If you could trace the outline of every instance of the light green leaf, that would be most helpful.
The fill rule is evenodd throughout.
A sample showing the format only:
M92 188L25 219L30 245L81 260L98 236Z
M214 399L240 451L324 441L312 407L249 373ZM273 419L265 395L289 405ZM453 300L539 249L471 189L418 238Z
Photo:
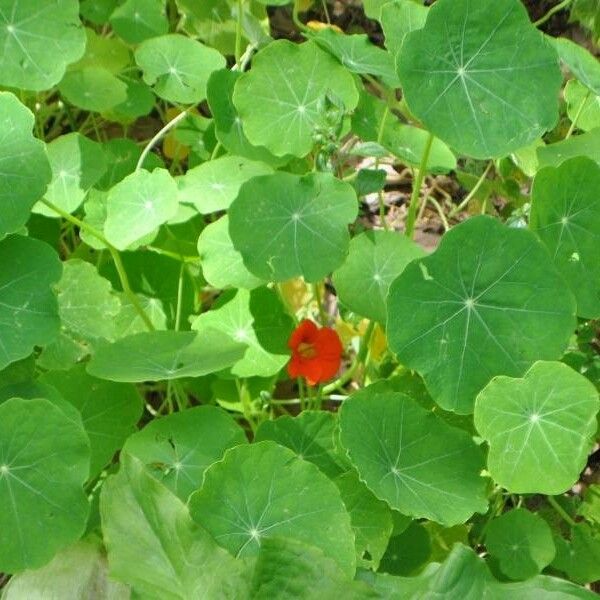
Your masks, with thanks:
M118 74L128 66L130 65L131 58L129 49L123 42L114 37L104 37L98 34L93 29L87 28L85 30L87 40L85 53L79 61L70 66L71 70L76 70L86 67L100 67L105 69L114 74Z
M61 81L58 87L61 94L68 102L81 109L96 112L106 111L124 102L127 97L127 85L104 67L85 67L77 70L68 71Z
M555 537L556 545L556 557L551 566L567 574L568 577L579 583L587 583L600 580L600 536L584 523L579 523L571 529L571 538L568 542L559 537Z
M319 548L290 538L266 538L262 543L254 573L252 595L253 600L296 600L300 598L308 600L332 600L340 597L346 600L366 600L380 597L362 582L354 581L342 570L336 562Z
M406 35L412 31L422 29L426 20L429 8L424 6L420 3L409 0L396 0L387 2L381 7L380 20L385 38L385 44L389 51L396 57L401 49Z
M424 251L409 239L399 233L384 231L368 231L352 239L348 256L345 262L333 275L333 281L338 297L343 304L356 313L384 324L386 320L386 299L390 285L404 269L409 262L425 255Z
M502 572L511 579L521 580L530 578L538 574L548 565L552 562L555 554L555 548L550 527L542 518L527 510L518 508L510 511L492 520L486 530L485 544L490 555L498 560Z
M60 279L62 268L57 255L48 245L35 239L12 235L0 241L0 303L0 369L15 361L27 357L36 345L42 346L53 341L58 334L60 324L57 301L51 288Z
M222 409L212 406L198 406L179 413L175 413L152 421L141 430L129 437L123 449L123 453L132 455L144 464L148 473L160 481L181 499L184 503L193 491L201 487L204 473L209 466L221 459L227 449L248 442L243 429Z
M83 426L89 438L91 448L90 479L94 479L111 460L114 455L122 446L125 440L135 429L143 408L141 398L133 385L110 382L97 379L87 374L84 365L78 365L68 371L46 373L38 381L48 384L57 390L63 398L80 412Z
M300 458L316 465L324 473L331 478L338 476L347 470L343 464L335 444L337 433L337 419L332 413L321 411L303 411L297 417L293 417L285 415L271 421L263 421L258 428L255 435L255 442L268 440L273 441L294 451Z
M117 6L119 0L80 0L80 12L82 17L96 25L103 25L107 23L110 16Z
M149 39L142 43L135 52L135 60L143 71L144 81L153 87L158 96L171 102L190 104L195 104L206 98L206 87L208 79L212 72L225 67L225 59L219 52L202 44L191 38L178 34L170 34Z
M564 97L567 103L567 113L572 123L575 122L577 129L584 131L589 131L600 126L600 96L593 93L577 80L570 80L565 87L564 92Z
M208 534L193 522L185 505L163 485L147 474L141 462L125 455L120 473L107 479L101 491L100 506L104 538L107 549L111 576L131 586L138 596L151 600L189 600L193 598L221 598L231 600L248 597L248 578L244 563L233 559L227 552L218 547Z
M485 512L487 505L485 494L485 481L480 475L483 465L483 455L467 433L448 425L433 413L421 408L414 400L403 394L391 392L378 393L367 388L363 391L356 393L343 403L340 414L340 440L361 478L376 496L404 515L429 519L448 526L463 523L475 512Z
M37 568L49 561L56 552L78 539L84 531L89 508L83 485L89 473L89 442L83 429L47 400L42 399L26 400L14 398L0 404L0 504L4 508L0 513L0 569L8 574L28 568Z
M314 144L314 136L318 129L324 126L325 118L322 104L328 94L340 100L348 113L358 103L358 93L352 75L332 57L313 42L308 42L298 45L286 40L277 40L259 52L253 60L253 68L240 77L234 87L233 102L239 114L244 132L252 144L264 146L276 156L292 155L302 157L309 153ZM256 110L257 104L261 106L261 110Z
M99 348L88 365L88 372L94 376L112 381L131 382L156 381L175 379L186 377L198 377L231 366L241 358L247 346L232 341L218 331L208 330L199 335L194 332L166 331L157 331L141 333L121 339L114 343Z
M202 488L191 496L189 503L192 517L210 532L216 541L237 557L257 555L264 539L272 537L284 537L318 546L329 558L333 558L348 578L354 576L355 562L354 537L349 518L336 486L314 465L298 458L293 452L272 442L267 441L238 447L226 451L224 458L206 471Z
M487 216L473 217L453 228L443 238L437 250L426 258L413 261L391 285L389 294L387 331L390 347L405 366L416 369L423 378L432 397L442 408L464 414L472 413L475 396L494 375L520 376L538 359L550 360L560 358L575 327L575 300L556 270L546 249L531 232L521 229L512 229Z
M0 212L0 239L7 234L19 231L29 218L31 208L43 195L52 177L51 169L42 142L34 138L31 132L35 121L34 116L12 93L0 92L0 121L3 133L0 148L0 204L3 208Z
M151 172L140 170L133 173L111 188L107 200L107 214L104 231L106 239L119 249L123 250L138 240L151 233L175 215L178 207L177 188L175 181L165 169L156 169Z
M420 165L422 156L428 143L429 133L423 129L401 123L395 116L389 113L384 102L364 91L360 96L359 104L352 116L352 130L364 141L376 142L403 162L416 167ZM438 138L434 138L431 147L427 167L428 171L435 173L445 173L456 168L456 158L447 145Z
M599 258L600 238L600 198L597 193L600 188L600 165L585 157L579 157L565 162L557 168L546 168L538 172L534 181L530 219L530 227L540 238L547 247L557 268L565 278L577 300L577 313L580 317L593 318L600 316L600 262Z
M294 157L288 156L276 157L264 147L252 145L247 138L243 130L241 120L233 103L232 97L235 83L242 74L238 72L225 69L214 72L209 79L207 86L207 99L215 125L215 134L218 140L230 154L242 156L251 160L260 161L275 167L284 165Z
M204 163L187 171L185 175L178 179L179 193L179 201L194 205L200 213L207 214L228 209L237 196L242 184L255 176L272 174L273 169L265 164L234 156L225 156Z
M241 289L237 290L234 297L218 308L213 309L200 315L192 324L192 328L201 334L208 330L221 331L228 337L247 347L244 357L232 367L232 374L241 377L267 377L277 374L289 360L289 352L285 344L293 327L293 323L275 293L265 288L260 288L251 292ZM259 338L261 325L263 330L261 338L267 337L270 345L265 347ZM275 339L280 342L275 345Z
M355 192L349 184L340 181L327 173L313 173L302 177L287 173L279 172L272 175L257 177L245 183L241 188L229 211L229 230L234 246L242 255L246 267L255 275L265 280L283 281L300 275L310 282L318 281L342 263L348 251L349 236L347 226L355 220L358 209Z
M87 541L81 541L67 548L55 556L52 561L40 569L24 571L12 577L3 591L2 600L59 600L93 598L97 594L104 600L129 600L130 592L127 587L109 578L107 561L100 548L94 543Z
M586 463L587 455L593 445L593 436L597 427L596 418L600 405L598 393L591 382L563 363L539 361L535 363L522 378L496 377L481 391L476 400L474 420L476 428L489 445L488 470L497 483L513 493L541 493L549 495L565 492L575 483Z
M80 206L89 190L103 176L107 168L107 162L102 147L96 142L77 133L70 133L59 137L46 146L52 172L52 179L44 195L47 200L67 212L72 213ZM37 203L33 211L49 217L58 218L58 214L41 203Z
M528 144L555 125L558 119L558 93L562 80L556 53L538 30L531 25L525 8L520 0L439 0L431 7L424 28L407 35L398 58L398 70L406 101L412 113L432 132L459 152L478 158L500 157Z
M376 498L372 493L360 480L356 472L349 471L334 480L339 490L347 510L350 515L352 527L355 534L355 547L357 555L357 564L375 570L379 569L379 564L386 550L393 528L392 512L386 503Z
M79 2L75 0L0 0L0 46L3 50L0 59L0 84L4 86L39 91L49 89L60 81L68 64L77 61L84 53L86 38L84 30L79 19Z
M581 45L569 39L560 37L562 38L549 38L552 42L557 50L560 58L567 66L576 78L596 95L600 95L600 65L597 58Z
M147 39L159 36L167 33L169 29L169 22L165 13L165 0L127 0L113 12L110 18L110 23L115 33L130 44L137 44Z
M590 591L562 579L539 575L524 582L506 583L500 582L493 577L483 560L470 548L461 544L456 544L448 557L442 564L432 563L417 577L399 577L363 572L360 578L368 582L385 598L396 600L414 600L422 598L440 598L478 600L512 600L516 598L527 600L536 600L550 597L562 600L593 600L597 597Z
M312 39L317 45L331 54L347 69L351 72L359 74L370 74L381 78L390 83L392 87L399 87L395 70L394 59L390 53L372 44L366 34L347 35L337 32L330 28L325 28L317 33Z
M115 318L114 325L117 338L124 338L138 333L147 332L148 328L136 307L132 304L130 299L125 294L121 294L121 308L118 314ZM157 298L153 298L140 294L136 294L138 301L152 323L155 329L159 330L163 330L167 329L167 318L161 300Z
M537 150L537 155L540 167L551 166L558 166L569 159L583 156L591 159L600 165L600 126L585 133L567 138L555 143L544 146L540 146Z
M197 247L200 258L203 274L208 283L217 288L233 287L237 288L252 289L261 285L262 280L252 275L244 265L241 254L234 248L229 232L229 218L226 214L218 220L208 225L202 232L199 238Z

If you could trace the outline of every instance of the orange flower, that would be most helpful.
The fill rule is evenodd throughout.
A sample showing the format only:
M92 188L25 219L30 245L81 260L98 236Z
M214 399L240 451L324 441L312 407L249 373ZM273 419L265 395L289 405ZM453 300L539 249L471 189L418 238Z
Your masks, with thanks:
M303 376L309 385L314 385L328 380L335 376L340 367L343 348L339 336L333 329L325 327L319 329L311 320L303 320L292 333L288 342L288 346L292 351L292 356L288 366L288 374L294 378Z

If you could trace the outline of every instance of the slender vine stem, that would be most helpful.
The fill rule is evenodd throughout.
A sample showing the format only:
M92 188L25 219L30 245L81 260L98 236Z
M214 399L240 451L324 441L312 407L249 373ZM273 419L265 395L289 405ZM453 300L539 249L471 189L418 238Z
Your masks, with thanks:
M161 138L165 135L178 124L186 118L188 114L188 108L177 115L170 121L163 126L149 141L142 152L136 166L135 171L137 171L141 169L148 155Z
M572 527L577 525L573 518L563 509L553 496L547 496L546 498L548 502L556 512L560 515L562 519Z
M493 161L490 161L486 167L486 168L478 180L475 185L461 203L451 210L448 216L450 218L454 217L454 216L465 208L477 193L485 180L490 170L493 165Z
M299 0L294 0L292 12L292 20L296 26L301 32L312 33L312 31L300 20L299 15Z
M385 230L389 229L385 213L385 207L383 190L378 190L379 219ZM380 145L383 138L385 127L390 111L389 100L386 104L379 128L377 138L377 144ZM379 158L376 158L375 165L375 169L378 169L380 163Z
M546 14L536 21L534 23L535 26L538 27L542 25L548 21L553 15L567 7L574 1L572 0L563 0L563 1L551 8Z
M236 24L235 45L235 57L236 65L240 64L242 54L241 50L242 42L242 30L243 26L244 6L244 0L238 0L237 5L237 11L238 11Z
M586 94L581 103L573 120L572 121L568 131L564 139L570 138L574 131L576 127L578 121L582 113L586 103L591 93L591 90L588 90L587 94Z
M416 222L416 218L418 210L421 187L424 179L434 138L433 134L430 133L427 140L416 176L413 182L413 186L406 220L405 233L406 237L412 239Z
M41 202L64 219L95 237L106 246L112 258L124 292L133 306L140 316L147 328L151 331L155 329L154 325L142 306L137 296L130 286L129 280L119 252L104 236L100 231L62 209L46 199L42 199Z

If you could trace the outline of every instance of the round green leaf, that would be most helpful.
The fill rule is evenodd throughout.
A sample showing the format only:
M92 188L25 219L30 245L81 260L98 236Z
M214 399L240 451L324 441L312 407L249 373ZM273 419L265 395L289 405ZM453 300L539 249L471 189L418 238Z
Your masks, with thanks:
M391 286L388 298L387 332L390 346L404 365L417 370L423 378L434 400L443 408L463 414L472 413L475 395L495 375L520 376L537 359L553 360L561 356L575 327L575 300L556 270L547 251L531 232L507 227L486 215L472 218L454 228L444 236L438 249L431 256L411 262Z
M392 512L386 503L376 498L373 494L360 480L356 472L352 470L345 473L335 480L347 510L350 515L352 527L355 534L355 545L357 556L357 564L367 568L377 569L388 545L393 528Z
M120 39L113 37L105 37L96 33L93 29L87 28L85 30L87 40L85 53L79 61L71 66L72 71L85 67L101 67L116 75L125 69L130 65L131 59L129 48Z
M233 155L242 156L251 160L261 161L274 167L284 165L293 158L289 156L276 157L264 147L251 144L244 133L241 120L233 103L232 97L235 83L242 74L238 72L225 69L214 72L209 79L207 86L207 100L215 123L215 134L218 140L229 153Z
M0 238L7 234L19 231L29 218L31 208L43 195L52 177L51 169L41 141L34 138L32 134L35 119L33 114L12 94L7 92L0 92L0 121L3 133L0 148L0 218Z
M380 20L385 38L385 45L395 57L400 51L406 35L412 31L420 29L424 26L428 13L429 8L411 0L399 0L395 1L388 1L381 7Z
M358 103L358 93L352 75L332 57L313 42L298 44L285 40L276 40L258 53L254 59L252 69L241 76L235 84L233 102L239 114L244 132L252 144L264 146L276 156L291 154L300 158L309 153L314 143L314 136L319 128L325 126L325 112L322 105L327 95L340 100L348 113Z
M569 578L579 583L597 582L600 578L600 535L585 523L578 523L571 529L569 542L558 535L555 539L556 547L556 557L551 566L565 573Z
M252 289L261 285L262 281L250 273L245 266L241 255L234 247L229 234L229 217L225 215L205 228L200 235L197 246L203 274L208 283L217 288L233 287L237 288Z
M83 429L47 400L40 399L28 400L14 398L0 404L0 505L4 508L0 512L0 570L10 573L28 568L37 568L49 561L56 552L78 539L85 529L89 507L83 487L89 472L89 442Z
M272 442L262 442L237 447L227 451L222 461L216 463L206 471L202 488L191 496L189 504L193 519L208 531L218 543L238 557L257 555L263 539L271 537L284 537L309 543L319 548L337 563L346 575L352 577L355 569L354 537L349 518L336 486L314 465L300 459L291 451Z
M107 23L110 16L117 6L119 0L80 0L80 12L82 17L87 20L96 25L103 25Z
M448 425L433 413L422 408L407 395L391 392L378 393L367 389L352 396L343 403L340 415L340 440L361 478L374 494L404 515L433 520L448 526L463 523L475 512L485 512L487 505L485 494L485 481L480 475L483 465L483 455L467 433Z
M165 169L155 169L154 171L138 170L128 176L111 188L107 200L107 215L104 232L108 241L122 251L132 244L152 232L175 215L178 209L177 188L175 181Z
M42 346L53 341L58 334L60 325L57 300L50 288L60 280L62 268L58 257L52 248L44 243L34 239L13 235L0 241L0 303L0 369L15 361L28 356L36 345Z
M110 24L117 35L130 44L137 44L147 39L166 34L169 29L169 22L165 13L165 0L127 0L113 12L110 18Z
M344 263L333 275L333 282L340 301L353 311L365 317L384 323L386 319L386 299L390 284L396 279L411 260L424 256L425 252L405 236L398 233L385 231L367 231L352 239L348 257Z
M598 394L592 383L563 363L539 361L535 363L522 378L496 377L481 391L476 400L474 420L476 428L489 445L488 470L495 481L512 493L541 493L551 495L565 492L576 482L586 462L587 455L593 444L593 436L597 427L596 418L600 405Z
M68 71L63 78L58 87L61 94L67 101L77 107L88 111L101 112L112 108L126 101L127 95L127 85L104 67L85 67L77 70Z
M413 574L419 571L430 559L432 551L432 544L430 536L426 528L419 521L412 521L406 529L401 533L392 537L381 562L379 571L391 574L404 576Z
M90 479L95 478L111 460L117 450L121 448L126 438L134 431L143 409L141 398L134 386L100 380L93 377L86 373L84 365L78 365L67 371L56 371L47 373L40 378L40 382L48 384L57 390L63 398L80 412L83 426L89 438L91 448Z
M119 474L108 478L102 487L100 499L100 510L105 544L107 548L111 575L133 588L133 596L150 600L177 600L201 598L249 598L246 564L236 560L216 544L209 534L193 522L185 505L163 485L148 474L141 462L125 454Z
M237 196L242 184L255 176L271 174L274 170L265 164L234 156L225 156L202 164L187 171L185 175L178 179L179 193L179 200L184 203L193 204L201 214L207 214L228 209Z
M406 35L398 61L398 71L407 103L411 111L429 130L460 152L478 158L499 157L527 145L556 124L558 117L558 93L562 80L556 53L538 30L531 25L525 8L520 0L439 0L431 7L424 28Z
M348 251L349 236L347 226L355 220L358 208L355 192L351 186L326 173L312 173L305 176L298 176L288 173L279 172L274 174L254 178L243 185L229 212L229 231L235 248L241 253L246 267L255 275L265 280L284 281L301 275L309 282L318 281L342 263Z
M70 133L59 137L46 146L52 172L52 180L49 185L44 196L49 201L65 211L71 213L81 205L87 193L92 187L104 174L107 168L106 157L100 144L77 133ZM58 214L41 203L35 205L35 211L46 216L57 218Z
M337 424L337 420L333 414L325 411L304 411L296 417L283 416L271 421L263 421L258 428L255 435L255 441L271 440L292 450L302 459L315 464L329 477L336 477L346 470L342 464L335 444Z
M600 65L597 58L593 55L583 46L569 39L560 37L562 38L550 39L557 50L561 60L563 61L578 80L596 95L600 95Z
M555 548L550 527L541 517L524 509L514 509L492 520L486 531L485 543L488 551L492 557L498 559L500 568L505 575L512 579L521 580L530 578L538 574L548 565L552 562L555 554Z
M143 429L129 437L122 451L133 456L143 463L150 474L163 483L182 500L186 501L191 493L201 487L204 473L209 466L221 459L227 449L248 442L243 429L222 409L212 406L199 406L152 421Z
M218 308L205 312L194 320L192 328L202 335L204 331L211 330L220 331L233 340L247 346L247 350L243 358L232 367L232 374L241 377L268 377L277 374L289 360L289 352L285 343L291 334L292 322L274 292L264 288L252 292L242 289L237 290L234 297ZM265 348L258 337L260 322L269 319L267 335L272 339L276 337L283 338L277 353L274 348ZM256 306L252 307L253 296Z
M112 120L128 123L135 121L139 117L148 115L154 107L155 97L150 88L144 82L133 80L125 80L127 88L126 92L127 96L125 101L111 108L107 113L107 117Z
M153 87L158 96L171 102L190 104L197 103L206 98L206 85L209 77L212 72L225 67L225 59L219 52L202 44L191 38L178 34L171 34L158 37L154 37L142 43L135 52L135 60L143 72L144 81Z
M49 89L60 81L67 65L79 59L84 53L86 38L84 30L79 19L79 2L75 0L0 0L0 46L3 50L0 56L0 85L38 91Z
M241 358L247 346L232 341L221 333L213 330L208 330L199 335L194 332L168 331L156 331L139 333L122 339L98 349L88 365L88 372L94 376L112 381L131 382L158 381L189 377L197 377L229 367Z
M556 168L546 168L539 171L534 180L530 221L530 227L548 248L557 268L566 279L577 300L577 313L580 317L595 318L600 317L600 198L598 192L600 188L600 165L588 158L580 157L566 161Z

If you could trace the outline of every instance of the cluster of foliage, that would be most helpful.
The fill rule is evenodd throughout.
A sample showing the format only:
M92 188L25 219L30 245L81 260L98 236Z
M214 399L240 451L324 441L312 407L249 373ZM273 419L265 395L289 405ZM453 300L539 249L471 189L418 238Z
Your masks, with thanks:
M568 39L544 36L519 0L436 0L364 0L365 13L380 24L386 47L375 46L367 35L300 20L311 2L279 0L0 0L0 560L5 600L36 598L276 599L281 598L593 598L586 585L600 578L600 485L582 476L597 440L600 378L597 327L600 311L600 64L590 51ZM413 173L403 232L389 228L383 187L391 164ZM447 231L433 252L412 241L424 210L436 206ZM458 206L440 206L425 183L448 173L470 192ZM598 0L568 3L593 44L600 34ZM268 15L274 11L293 19L297 41L271 38ZM379 202L379 222L365 199Z

